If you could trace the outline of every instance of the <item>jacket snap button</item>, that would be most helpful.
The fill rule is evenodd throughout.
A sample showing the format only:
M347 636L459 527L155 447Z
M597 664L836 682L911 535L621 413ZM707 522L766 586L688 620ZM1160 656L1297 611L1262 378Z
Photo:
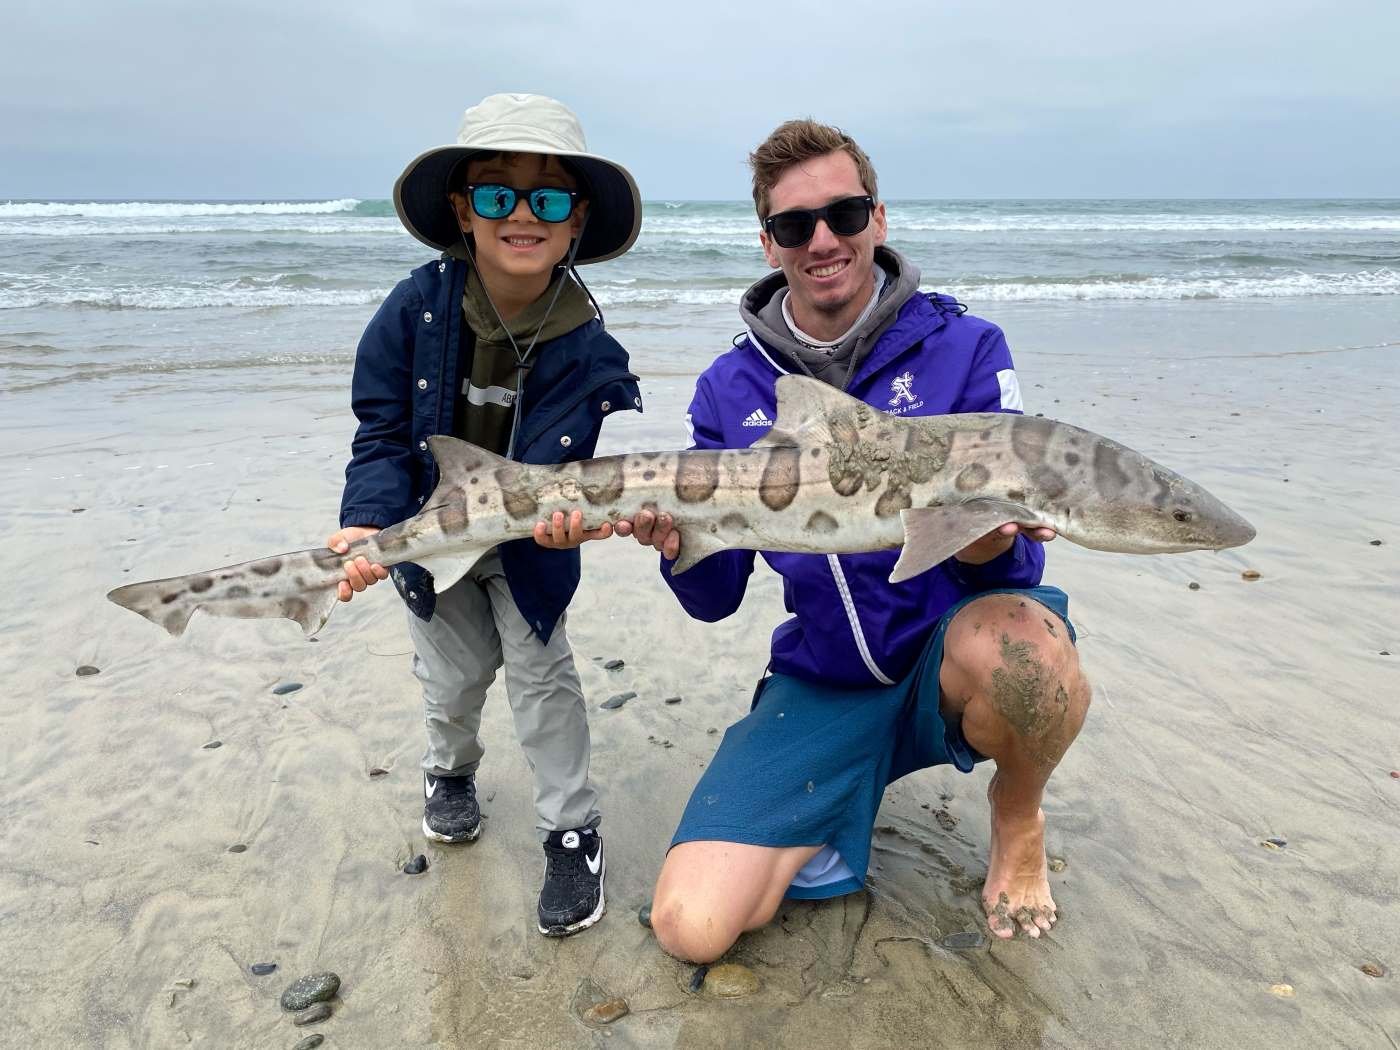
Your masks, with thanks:
M415 591L409 591L409 596L410 600L417 600L417 595Z
M420 440L419 445L420 450L427 450L428 446L426 440Z
M439 272L445 272L446 266L445 261L439 261L438 266Z
M425 311L423 315L423 321L426 323L431 323L433 318L431 311Z
M571 446L571 438L569 435L565 435L560 438L560 444L565 447Z
M428 386L427 379L421 378L417 381L417 385L420 390L426 390Z
M600 404L601 411L606 412L610 410L611 406L610 401L605 400Z

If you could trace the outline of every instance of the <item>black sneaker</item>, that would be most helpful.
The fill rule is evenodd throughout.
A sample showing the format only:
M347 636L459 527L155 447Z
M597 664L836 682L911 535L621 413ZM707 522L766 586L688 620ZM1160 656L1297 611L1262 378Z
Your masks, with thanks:
M547 937L564 937L576 933L596 923L605 912L603 885L605 866L601 836L590 827L549 833L545 843L546 871L538 905L539 931Z
M481 830L481 816L476 797L474 775L437 777L425 772L424 777L425 806L422 828L428 838L439 842L456 843L475 841Z

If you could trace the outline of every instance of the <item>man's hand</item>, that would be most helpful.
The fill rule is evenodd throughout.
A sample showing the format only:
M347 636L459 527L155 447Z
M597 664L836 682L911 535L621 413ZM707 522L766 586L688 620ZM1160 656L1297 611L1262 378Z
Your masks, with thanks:
M371 563L365 556L361 555L344 563L346 579L339 582L337 593L340 601L349 602L354 594L363 591L366 587L388 578L388 569L377 563ZM326 541L326 546L338 554L346 554L351 544L364 537L375 534L381 530L377 527L350 526L333 533Z
M1025 526L1012 522L1001 526L955 553L954 558L960 562L972 565L979 565L991 561L1011 548L1018 533L1024 534L1032 541L1042 543L1052 541L1057 534L1052 528Z
M575 510L570 513L566 524L564 512L558 511L554 512L550 522L538 522L534 529L534 538L537 544L548 549L573 549L588 541L609 538L613 533L613 525L605 520L599 528L589 530L583 527L583 516L581 510Z
M680 532L674 527L673 520L669 514L656 514L647 510L642 510L632 520L622 519L616 523L617 534L624 537L632 534L641 545L654 547L668 560L674 561L678 557L681 540Z

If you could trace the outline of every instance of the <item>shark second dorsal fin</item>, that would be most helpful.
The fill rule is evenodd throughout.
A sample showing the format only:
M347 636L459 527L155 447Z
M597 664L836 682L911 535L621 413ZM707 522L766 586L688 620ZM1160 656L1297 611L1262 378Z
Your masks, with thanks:
M432 435L427 440L438 467L441 485L448 483L453 487L462 487L471 476L485 470L493 470L499 467L512 465L513 461L468 442L445 435Z

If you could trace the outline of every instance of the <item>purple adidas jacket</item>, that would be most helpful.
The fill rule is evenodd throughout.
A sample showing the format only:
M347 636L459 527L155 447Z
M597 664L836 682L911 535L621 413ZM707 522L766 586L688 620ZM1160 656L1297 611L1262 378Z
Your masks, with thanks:
M964 597L990 588L1035 586L1040 582L1044 561L1043 546L1018 535L1010 551L982 566L965 565L952 559L899 585L887 582L899 550L859 554L823 555L761 552L766 562L783 577L786 609L795 615L774 629L771 670L825 683L866 687L896 683L910 671L944 612ZM950 296L912 294L860 364L845 391L882 411L910 416L989 411L1020 412L1022 404L1012 358L1000 328L963 312ZM775 379L794 369L785 357L750 334L700 375L689 412L694 449L746 448L765 433L776 416ZM718 621L738 610L753 568L755 551L727 550L712 555L675 578L663 557L661 572L687 612L699 620Z

